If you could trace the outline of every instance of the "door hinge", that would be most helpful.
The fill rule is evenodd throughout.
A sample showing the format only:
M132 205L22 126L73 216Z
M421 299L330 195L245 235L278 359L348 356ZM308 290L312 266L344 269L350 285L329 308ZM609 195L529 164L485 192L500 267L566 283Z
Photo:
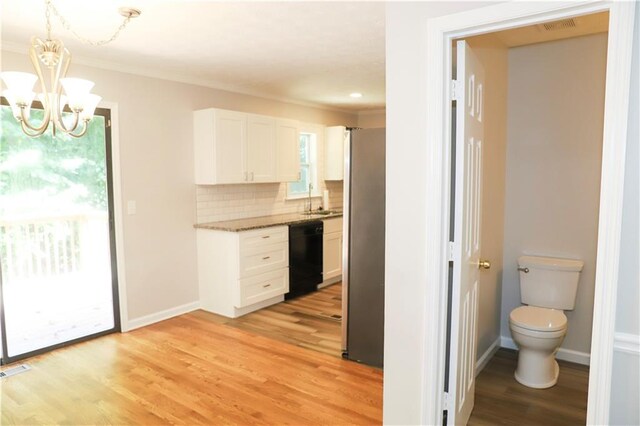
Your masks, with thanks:
M454 249L455 245L454 241L449 241L448 244L448 261L454 261Z
M106 123L106 127L108 128L111 127L111 121L109 118Z
M444 392L443 395L443 410L447 411L448 409L449 411L449 394L448 392Z
M457 101L460 97L460 92L462 85L460 84L458 80L451 80L451 100Z

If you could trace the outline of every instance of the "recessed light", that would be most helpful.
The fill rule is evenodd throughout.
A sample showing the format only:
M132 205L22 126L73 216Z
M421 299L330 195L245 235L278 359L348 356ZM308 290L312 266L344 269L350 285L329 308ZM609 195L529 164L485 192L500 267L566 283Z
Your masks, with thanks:
M352 93L349 96L353 98L361 98L363 96L362 93L356 92Z

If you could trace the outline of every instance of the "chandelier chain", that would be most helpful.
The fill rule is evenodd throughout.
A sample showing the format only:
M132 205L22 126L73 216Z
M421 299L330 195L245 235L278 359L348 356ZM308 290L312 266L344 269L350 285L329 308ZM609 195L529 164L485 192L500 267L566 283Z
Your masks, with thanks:
M57 17L64 28L70 32L80 41L84 44L95 46L101 46L109 43L115 40L129 23L132 17L131 15L125 17L122 23L113 34L110 38L96 41L91 40L82 36L72 29L70 24L59 12L53 4L51 0L46 0L47 39L51 39L51 24L50 20L51 12Z

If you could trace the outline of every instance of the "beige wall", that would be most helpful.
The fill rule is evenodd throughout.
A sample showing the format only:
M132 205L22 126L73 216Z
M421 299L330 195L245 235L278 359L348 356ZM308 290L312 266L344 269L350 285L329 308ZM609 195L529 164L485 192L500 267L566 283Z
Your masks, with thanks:
M358 114L357 126L364 128L382 128L386 127L386 111L363 111Z
M468 42L485 69L485 119L483 152L482 201L481 247L482 257L491 261L491 269L481 271L479 284L478 339L477 356L479 360L500 338L500 320L502 284L505 187L508 72L508 50L501 42L489 35L470 38Z
M128 313L129 321L163 312L198 300L195 233L192 226L196 220L196 186L193 182L192 111L196 109L215 107L296 119L307 122L329 125L356 125L357 115L329 111L218 90L72 64L69 76L80 76L96 81L95 91L106 100L118 103L119 117L120 160L122 180L122 198L115 201L125 204L129 200L137 201L137 214L115 219L123 221ZM2 51L3 69L30 71L31 67L25 55Z
M590 351L595 275L601 162L607 37L605 33L515 48L509 50L509 76L507 172L504 249L504 269L502 289L502 335L510 338L508 314L521 303L517 259L522 254L542 255L582 259L585 265L580 277L575 309L567 312L568 330L562 348L589 354Z

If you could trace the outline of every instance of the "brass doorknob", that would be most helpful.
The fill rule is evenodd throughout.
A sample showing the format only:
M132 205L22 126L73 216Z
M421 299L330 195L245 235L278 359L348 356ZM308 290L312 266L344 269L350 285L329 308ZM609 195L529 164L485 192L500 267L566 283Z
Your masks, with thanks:
M490 261L486 260L480 260L478 264L478 267L482 269L490 269L491 265Z

